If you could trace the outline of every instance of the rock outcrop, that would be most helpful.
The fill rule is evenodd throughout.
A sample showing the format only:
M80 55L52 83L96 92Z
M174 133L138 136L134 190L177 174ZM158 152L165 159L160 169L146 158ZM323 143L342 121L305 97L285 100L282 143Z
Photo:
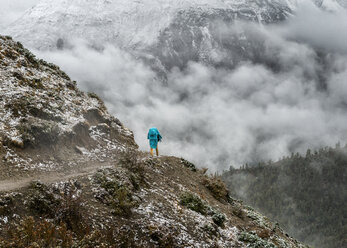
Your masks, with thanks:
M122 125L120 121L108 113L103 103L95 94L81 92L76 86L76 82L71 81L69 77L56 66L38 59L18 42L13 41L10 37L0 37L0 86L1 90L0 103L0 136L3 147L4 161L5 165L15 165L20 169L29 171L42 168L51 170L64 169L60 162L61 158L69 158L76 161L80 160L78 153L84 157L94 158L137 147L132 132ZM0 178L9 173L4 171ZM6 166L2 166L0 171Z

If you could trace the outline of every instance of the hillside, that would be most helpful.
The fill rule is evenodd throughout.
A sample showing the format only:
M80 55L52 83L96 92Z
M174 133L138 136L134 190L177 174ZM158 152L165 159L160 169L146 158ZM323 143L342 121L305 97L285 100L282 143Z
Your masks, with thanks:
M240 201L230 198L224 185L219 178L206 176L204 170L200 170L184 159L162 156L158 158L153 158L138 150L131 131L124 127L119 120L109 114L100 99L94 94L81 92L65 73L61 71L58 67L38 59L21 45L10 38L0 36L0 88L1 119L0 202L0 247L219 247L305 247L259 213L244 205Z
M152 66L156 71L166 74L174 67L185 68L189 61L199 61L216 66L228 68L235 67L241 62L250 60L257 63L264 63L270 66L276 66L276 60L266 56L265 52L266 46L261 38L257 40L246 27L230 28L235 23L250 22L262 25L280 23L295 13L298 4L297 0L275 0L271 1L245 0L143 0L121 0L107 1L103 0L93 1L83 0L77 1L55 0L57 1L41 0L36 6L26 11L24 15L9 26L5 32L29 47L41 50L69 49L81 45L75 40L83 40L91 46L100 50L111 44L126 50L141 58ZM323 9L332 10L342 9L346 4L346 0L311 0Z
M312 152L308 150L306 156L296 154L275 163L263 164L253 167L247 166L241 169L232 169L224 173L223 177L231 191L233 196L242 199L249 204L268 216L273 220L278 221L292 235L300 240L316 247L325 248L338 248L347 246L346 232L347 230L347 217L346 213L347 199L347 147L341 148L339 145L335 148L327 148Z
M157 42L160 35L170 29L170 25L175 25L182 18L192 21L193 26L187 25L193 32L204 33L203 26L208 29L218 13L224 20L240 19L264 22L272 22L284 18L287 12L291 11L295 4L295 0L255 1L235 0L176 0L172 1L166 0L146 0L130 1L124 0L106 1L102 0L92 1L84 0L74 1L58 0L53 2L48 0L42 0L33 8L28 10L24 16L10 26L7 31L17 39L34 48L41 49L56 48L58 38L64 39L66 46L75 38L82 38L95 45L102 46L106 43L112 43L124 48L147 48ZM178 35L182 37L190 34L185 32ZM201 13L200 17L193 14L197 12ZM182 42L182 45L189 45Z
M258 48L262 44L253 44L252 37L238 34L231 37L227 27L236 21L248 21L256 23L275 23L285 19L295 8L294 0L259 1L207 0L177 0L173 1L163 0L150 0L130 1L126 0L106 1L71 1L61 0L53 1L42 0L33 8L29 10L18 20L8 27L5 32L29 47L41 50L69 49L81 45L75 40L82 40L97 49L101 50L111 44L130 52L152 66L161 75L165 75L175 66L182 68L186 66L189 61L200 61L225 67L234 67L241 61L248 59L259 59Z
M96 159L106 158L116 156L117 152L122 152L128 147L137 148L131 131L124 127L119 120L109 114L101 100L95 94L82 92L76 88L76 82L71 81L68 76L55 65L39 60L19 43L14 42L7 38L2 37L0 45L1 71L0 125L1 153L5 155L0 168L0 179L13 178L13 173L10 168L14 166L18 172L27 175L37 171L54 171L59 170L64 171L78 163Z

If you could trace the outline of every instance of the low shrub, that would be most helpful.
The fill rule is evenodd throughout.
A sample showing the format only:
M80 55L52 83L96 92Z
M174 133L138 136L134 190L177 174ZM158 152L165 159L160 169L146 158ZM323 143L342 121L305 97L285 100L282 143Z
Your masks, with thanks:
M141 161L140 156L138 152L134 150L129 149L121 154L120 163L121 166L128 169L129 171L133 173L130 177L130 179L134 187L135 188L139 189L140 184L143 184L145 181L145 164Z
M105 248L112 247L123 248L127 248L131 247L134 248L145 247L138 244L138 242L135 237L135 232L128 227L124 227L116 228L118 227L111 228L107 227L102 230L95 230L82 238L75 247L96 247Z
M151 228L150 231L150 237L152 241L156 242L156 243L159 248L174 248L178 247L175 240L174 236L176 236L176 234L175 233L171 233L171 231L169 230L158 228Z
M181 162L184 166L188 168L192 171L195 172L197 171L196 166L192 163L182 158L181 157Z
M207 207L206 203L202 201L200 197L191 193L187 192L185 192L181 194L180 199L180 204L186 207L203 215L206 215L207 213Z
M60 204L57 209L55 216L55 221L58 223L65 223L68 229L73 231L78 235L82 236L89 232L89 228L85 220L86 218L83 216L82 211L84 207L80 196L76 188L68 184L66 184L62 190L60 194Z
M140 156L138 152L135 150L129 149L127 150L121 154L120 159L120 165L125 168L126 168L130 171L137 174L143 174L144 172L144 167L140 160Z
M18 71L16 71L12 73L13 77L17 78L19 80L25 80L25 79L22 73Z
M102 101L100 98L96 93L92 92L88 92L87 95L91 98L93 98L99 101Z
M31 53L28 49L24 48L23 50L22 48L22 54L24 55L28 62L30 62L33 66L37 68L38 66L39 68L39 62L34 54Z
M224 222L225 224L226 219L225 215L219 212L216 212L216 213L212 215L212 219L215 224L221 227L224 227Z
M55 218L56 212L61 203L61 199L56 195L47 186L40 182L34 182L30 185L29 189L30 189L27 202L27 206L37 214L43 216L51 218Z
M118 182L114 176L102 173L103 172L99 172L94 175L93 181L103 190L98 190L98 193L94 194L96 198L103 203L109 206L113 209L112 214L127 217L129 217L132 213L132 209L137 203L133 200L132 193L127 186L123 185Z
M207 224L203 226L202 229L205 232L210 236L213 237L217 237L219 233L218 232L218 228L214 225Z
M72 247L73 243L73 237L72 232L68 230L65 224L55 225L49 221L43 220L36 220L32 217L27 217L18 224L12 224L7 227L4 233L0 238L0 247L15 247L19 248L36 247L60 247L65 248Z
M132 214L132 210L131 209L136 205L132 198L132 195L130 191L124 186L119 186L115 191L112 196L113 196L113 200L110 205L112 206L113 210L113 214L122 216L127 217L128 217Z
M211 177L207 176L204 176L203 182L202 182L204 186L208 189L217 200L222 201L220 200L228 201L229 195L229 191L226 186L225 184L220 177L216 176Z
M0 216L8 215L11 211L11 207L12 208L14 203L13 202L13 198L10 196L6 195L1 197L0 198Z
M83 206L82 202L77 189L73 184L69 183L64 184L62 188L58 189L51 188L39 182L35 182L31 184L27 202L27 206L32 210L39 216L43 217L50 218L56 223L63 223L68 229L73 231L79 235L83 235L88 232L88 226L85 222L85 219L82 214Z
M72 82L70 81L66 83L66 87L71 90L76 90L77 88L77 82L75 81Z
M238 240L241 241L249 243L247 247L252 248L277 248L277 246L275 245L270 241L265 240L260 238L255 232L243 232L238 236Z

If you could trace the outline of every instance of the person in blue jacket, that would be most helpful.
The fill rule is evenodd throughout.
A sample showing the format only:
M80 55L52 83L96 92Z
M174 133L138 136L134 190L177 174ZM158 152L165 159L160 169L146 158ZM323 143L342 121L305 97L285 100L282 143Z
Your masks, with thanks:
M162 139L162 137L159 132L157 128L153 127L151 128L150 128L148 132L148 136L150 147L150 153L152 157L153 155L153 149L156 149L156 155L159 156L158 145L158 141L159 143Z

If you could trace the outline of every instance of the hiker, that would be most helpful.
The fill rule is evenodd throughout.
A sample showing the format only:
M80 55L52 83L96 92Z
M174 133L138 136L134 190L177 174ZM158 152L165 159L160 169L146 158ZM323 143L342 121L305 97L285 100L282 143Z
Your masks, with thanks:
M150 128L148 132L148 136L150 147L150 153L152 157L153 155L153 149L156 149L156 155L159 156L158 145L158 141L159 143L162 139L162 137L159 132L157 128L153 127L151 128Z

